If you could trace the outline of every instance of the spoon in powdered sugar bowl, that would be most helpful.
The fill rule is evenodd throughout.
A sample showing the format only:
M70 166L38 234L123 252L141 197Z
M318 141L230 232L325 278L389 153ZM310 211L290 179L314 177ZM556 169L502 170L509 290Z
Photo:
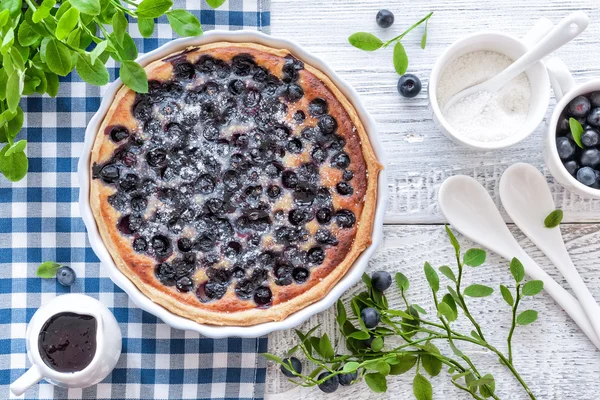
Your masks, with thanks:
M600 342L579 301L568 292L551 277L523 250L509 230L495 204L485 188L472 177L458 175L446 179L439 190L439 203L442 212L452 227L468 238L509 260L515 257L519 259L523 265L527 274L533 279L540 280L544 283L544 289L569 315L598 349L600 349Z
M500 181L499 189L500 197L506 211L513 221L519 228L552 262L566 279L582 306L598 337L600 337L600 308L576 269L566 249L559 226L552 228L545 227L544 220L549 213L555 210L555 205L545 177L532 164L518 163L509 167L503 174Z
M589 19L585 13L578 11L566 17L528 51L516 60L509 66L497 75L486 81L465 89L457 93L448 100L444 106L443 111L445 113L454 105L458 102L468 97L482 92L495 93L510 81L526 70L534 64L556 50L569 42L586 29L589 23Z

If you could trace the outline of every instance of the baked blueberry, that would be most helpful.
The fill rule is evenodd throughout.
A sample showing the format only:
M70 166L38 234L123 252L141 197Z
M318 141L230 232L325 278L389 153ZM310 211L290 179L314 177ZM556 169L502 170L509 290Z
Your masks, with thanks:
M571 157L575 154L576 149L575 144L573 141L566 137L557 137L556 142L558 154L561 159L567 159Z
M319 229L315 234L315 239L319 244L326 245L336 246L339 243L336 237L329 231L325 229Z
M403 97L410 98L417 96L420 92L422 87L420 79L416 76L412 74L405 74L399 78L397 87L398 91Z
M281 286L285 286L289 285L293 283L292 271L293 267L287 264L280 264L276 266L274 273L276 278L275 283Z
M291 102L295 102L302 98L304 96L304 92L302 88L299 85L295 84L289 84L287 88L285 96L287 100Z
M133 116L140 121L144 122L150 119L152 115L152 105L149 101L143 100L139 100L133 107Z
M338 126L337 121L330 115L326 115L322 117L321 117L317 125L321 131L325 134L330 134L334 133Z
M175 277L175 268L171 264L167 263L159 263L155 268L155 276L163 285L168 286L173 286L176 284Z
M292 273L293 278L296 283L301 284L307 281L310 274L310 273L306 268L302 267L295 267Z
M336 185L336 190L339 194L344 195L352 195L354 191L352 186L349 183L345 182L341 182Z
M577 180L585 185L590 186L596 183L596 175L594 169L591 168L587 166L580 168L577 172L576 176Z
M116 143L117 143L128 138L129 137L129 133L128 129L122 126L115 126L110 129L110 136L112 141Z
M309 103L308 107L308 111L311 116L317 118L327 114L328 110L328 106L327 101L321 98L315 98Z
M572 116L576 118L585 117L590 110L591 106L590 101L584 96L577 96L569 103L567 107L568 113Z
M136 174L130 173L129 172L119 183L119 188L126 192L130 192L136 189L138 184L139 178Z
M242 94L244 91L246 87L244 83L244 82L239 79L235 79L230 82L228 86L228 90L231 94L236 95Z
M230 258L234 258L239 255L242 249L242 245L238 242L232 241L227 244L228 245L224 248L223 252L226 257Z
M101 168L99 175L101 179L105 182L108 183L114 183L118 181L120 175L119 168L117 165L113 164L108 164Z
M306 207L312 205L315 198L316 194L315 190L309 185L303 182L301 182L296 185L293 196L294 198L294 203L299 206Z
M344 152L340 152L336 154L331 158L331 166L335 168L344 170L345 169L350 165L350 157Z
M289 357L291 358L286 358L282 360L283 364L287 365L292 370L298 374L301 374L302 370L302 365L300 361L295 357ZM281 368L281 372L286 376L291 378L295 377L294 373L287 368L282 365Z
M196 183L196 186L199 192L203 194L209 194L213 192L215 187L215 182L211 175L206 174L202 174L198 179Z
M584 167L590 167L594 168L600 164L600 151L595 148L590 148L582 151L580 158L580 165Z
M307 255L307 259L310 264L314 265L318 265L322 264L325 259L325 251L320 247L314 247L308 251Z
M282 183L284 187L289 188L295 188L298 183L298 177L296 173L292 171L288 170L287 170L282 173Z
M133 215L125 215L120 218L118 225L118 229L124 234L132 234L136 232L141 228L143 221L140 217Z
M391 286L392 282L392 278L389 272L385 271L377 271L372 274L371 279L372 287L379 291L383 292Z
M196 240L194 246L197 249L204 252L210 251L215 245L216 240L214 235L210 233L206 232L199 235Z
M161 148L154 148L147 152L146 156L146 160L149 165L153 167L161 167L167 165L167 154L165 150Z
M176 287L179 292L188 292L192 290L193 288L193 282L191 278L187 276L183 276L176 281Z
M311 154L312 158L318 163L320 163L324 162L327 158L328 154L326 149L316 146L313 150Z
M180 61L173 64L173 73L176 78L183 79L192 79L194 76L196 71L193 65L186 61Z
M259 306L269 306L272 300L272 293L270 289L270 288L262 286L257 289L254 293L254 299L255 303Z
M267 193L269 197L274 199L279 197L281 193L281 189L279 186L275 185L272 185L267 188Z
M330 222L333 213L331 209L326 207L318 210L316 214L317 221L321 224L326 224Z
M372 329L374 328L379 324L381 317L380 313L374 308L370 307L363 309L360 314L360 316L363 321L365 325L368 329Z
M246 91L243 102L246 107L252 107L256 106L260 102L261 96L260 92L256 91L258 90L251 89Z
M170 239L163 235L157 235L152 238L150 243L153 250L156 255L162 258L168 256L171 252L171 243Z
M306 117L305 113L301 110L299 110L295 112L293 118L296 123L299 124L303 123L305 121Z
M294 209L289 212L288 219L291 224L296 226L299 225L308 220L308 214L306 210L300 209Z
M247 54L241 54L233 57L232 62L232 71L236 74L241 76L245 76L250 75L256 65L256 64L252 56Z
M224 173L222 180L223 178L223 183L227 189L231 190L235 190L236 189L241 185L240 181L240 177L238 173L233 170L229 170Z
M376 15L376 21L378 25L382 28L389 28L394 22L394 14L390 11L386 9L381 9Z
M212 300L219 299L223 297L227 291L228 283L210 280L205 283L204 288L204 292L207 297Z
M138 237L133 240L132 246L135 252L144 252L148 249L147 248L148 245L146 240L142 237Z
M349 210L343 209L339 210L336 214L336 219L337 225L341 227L342 228L350 228L355 224L356 220L354 213Z
M322 372L317 378L318 381L325 380L317 386L320 390L326 393L332 393L337 390L339 386L339 382L336 376L328 377L332 374L329 372Z
M137 195L132 197L130 203L132 210L141 213L146 210L147 205L148 203L146 198L140 195Z
M177 243L178 249L182 252L188 252L192 250L193 248L193 242L190 238L184 237L179 239Z
M300 154L302 151L303 146L301 140L297 138L293 138L287 142L286 149L290 152L294 154Z

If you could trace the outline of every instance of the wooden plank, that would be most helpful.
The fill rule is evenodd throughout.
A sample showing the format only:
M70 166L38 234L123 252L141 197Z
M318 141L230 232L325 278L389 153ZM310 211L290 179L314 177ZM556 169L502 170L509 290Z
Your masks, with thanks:
M545 122L525 141L505 150L483 152L466 149L451 142L437 129L431 119L426 93L428 77L434 62L446 47L463 35L485 29L500 30L522 36L542 16L556 22L573 10L584 10L590 17L591 23L587 31L556 53L569 65L579 82L598 76L598 38L600 34L600 11L597 0L576 0L567 2L556 0L458 0L399 2L372 0L306 0L300 1L272 0L272 34L297 41L308 50L326 61L359 92L363 102L378 123L379 137L388 153L390 199L386 223L438 223L443 221L437 202L437 190L445 178L457 174L464 174L476 177L490 192L499 205L498 182L502 172L514 162L528 162L539 168L543 168L542 147L542 136L545 132ZM398 34L430 11L436 11L429 25L429 44L424 52L419 46L422 28L418 28L403 40L410 58L409 71L422 78L424 89L416 99L405 99L398 95L396 88L397 76L393 69L391 48L370 53L360 51L347 44L347 37L357 31L370 31L387 40ZM565 222L600 222L600 202L584 199L567 191L552 181L546 170L557 206L565 210ZM396 15L396 23L386 31L375 24L375 13L381 8L390 8Z
M538 399L596 399L600 390L600 354L560 307L546 293L525 299L522 310L531 308L539 311L539 320L529 327L518 327L514 339L515 365ZM367 271L386 270L392 273L402 271L411 281L409 300L426 308L434 319L430 292L423 275L423 262L428 261L436 268L445 264L453 266L453 251L441 226L386 226L384 243L372 260ZM479 268L466 268L465 283L482 283L495 288L497 293L485 299L470 299L468 304L491 342L503 351L510 320L509 308L502 300L497 288L500 283L512 285L507 261L489 253L487 262ZM267 389L269 399L297 399L301 398L320 399L344 398L377 399L412 399L412 372L389 379L387 395L372 393L363 382L351 387L341 389L334 395L324 395L318 388L301 389L288 382L273 364L269 363ZM597 267L600 254L600 226L589 224L563 226L563 235L575 264L596 298L600 300L600 271ZM497 363L493 355L466 347L465 351L474 359L482 371L492 373L497 381L497 395L503 399L523 399L527 398L510 373ZM540 251L536 248L515 228L510 227L523 247L549 274L566 288L566 282ZM434 399L466 399L471 397L457 391L450 383L446 372L433 379ZM305 331L317 324L322 324L320 329L336 339L335 312L331 309L312 318L299 328ZM282 355L297 342L292 331L272 333L269 338L269 352ZM387 292L391 305L401 304L396 291L394 286ZM458 330L467 333L472 329L462 316L458 323ZM345 300L362 289L362 284L357 284L344 296ZM464 250L474 244L459 236ZM443 348L445 354L452 355L448 348Z

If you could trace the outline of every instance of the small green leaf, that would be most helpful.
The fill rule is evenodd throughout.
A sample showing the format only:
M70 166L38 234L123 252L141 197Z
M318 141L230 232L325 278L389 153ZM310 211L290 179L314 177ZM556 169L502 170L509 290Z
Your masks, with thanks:
M376 393L383 393L387 391L387 384L386 377L379 373L369 373L364 376L365 381L371 390Z
M4 36L4 37L0 46L0 51L3 55L7 53L7 52L11 47L14 43L14 29L11 27Z
M439 314L447 318L447 320L451 322L455 320L456 316L448 304L441 302L443 303L439 303L437 307Z
M481 265L485 262L486 258L486 252L481 249L474 248L467 250L464 256L464 261L463 259L464 264L468 265L472 267L476 267Z
M49 16L50 12L56 4L55 0L43 0L43 1L34 12L32 16L32 21L37 24L38 23L42 20Z
M401 310L389 309L385 311L388 315L395 316L397 316L409 319L415 319L411 315Z
M360 364L357 362L346 362L348 363L344 364L343 371L345 373L351 373L357 370Z
M7 9L3 9L0 13L0 27L4 27L8 21L10 15L10 11Z
M528 325L536 321L538 317L538 312L533 310L527 310L522 312L518 315L516 320L519 325Z
M71 52L63 43L56 39L52 39L47 43L46 54L46 61L49 69L58 75L65 76L73 69L72 62Z
M197 36L203 33L200 22L196 16L186 10L180 9L175 9L177 10L172 10L166 13L169 23L174 31L181 36Z
M145 18L157 18L161 16L167 12L171 8L173 4L172 0L144 0L137 6L137 13L138 17Z
M347 314L344 305L341 300L338 300L336 304L336 310L337 312L336 319L340 327L344 327L343 326L347 319Z
M100 14L101 10L100 0L69 0L72 6L80 11L81 13L94 16Z
M64 13L58 22L55 34L58 40L63 40L68 37L77 25L79 20L79 11L75 8L71 8Z
M381 351L384 345L384 341L382 337L378 337L374 338L371 344L371 349L376 352L377 352Z
M427 311L417 304L412 304L410 307L416 311L418 312L417 314L413 313L413 310L411 310L412 315L413 315L417 317L419 312L421 314L427 314Z
M128 28L128 23L127 19L122 11L118 11L113 15L112 22L113 30L113 34L119 43L123 42L124 34Z
M369 339L370 335L368 332L362 331L356 331L349 335L347 336L358 340L365 340Z
M20 106L16 108L16 114L13 118L9 120L6 126L6 132L8 136L12 139L14 139L21 129L24 121L24 115L23 111Z
M15 153L22 152L24 151L26 146L27 142L26 140L21 140L15 143L6 151L5 156L8 156Z
M408 69L409 60L404 47L400 41L397 41L394 47L393 54L393 59L394 67L396 71L399 75L404 75Z
M390 373L391 369L390 364L389 364L384 360L380 360L375 364L375 368L381 375L386 376Z
M218 8L219 7L223 4L224 4L226 0L206 0L207 4L214 9Z
M479 387L480 393L484 398L487 398L492 397L495 391L495 381L492 375L490 374L486 374L485 376L480 379L485 379L492 382L487 383L484 385Z
M60 267L60 264L51 261L47 261L43 263L37 268L36 274L38 277L47 279L55 277L57 272Z
M401 356L397 356L397 363L391 366L389 375L399 375L409 371L413 368L417 361L417 357L410 355L403 355Z
M448 266L443 266L439 268L439 271L445 276L452 281L456 283L456 278L452 269Z
M406 292L409 288L410 284L408 279L405 275L398 271L395 275L395 280L399 289L404 292Z
M446 224L445 226L445 230L455 251L457 258L460 254L460 246L455 236L451 230Z
M480 387L485 385L489 385L494 384L494 379L492 375L490 374L486 374L486 375L482 377L479 379L469 382L468 386L469 388Z
M5 10L9 10L9 12L11 17L16 18L22 11L22 0L4 0L0 1L0 9Z
M24 85L23 82L23 76L21 72L14 70L8 77L6 88L6 100L9 110L15 112L19 104Z
M545 218L544 223L545 227L548 228L552 228L556 227L562 222L563 216L563 211L559 209L553 211Z
M372 285L370 276L368 274L364 273L363 273L361 277L361 279L363 282L367 287L367 288L371 289Z
M119 54L123 60L134 61L138 56L138 52L137 47L132 37L127 32L123 32L123 40L121 43L121 47L119 50Z
M16 182L22 179L26 174L28 170L28 159L24 152L18 152L8 155L6 153L11 145L7 143L0 151L0 171L9 181Z
M480 335L474 330L473 329L470 333L472 337L479 341L484 342Z
M40 37L38 33L32 29L31 25L25 20L20 24L18 31L18 36L17 34L18 42L23 46L30 46L36 42Z
M544 286L544 285L543 281L537 280L533 280L525 283L522 289L522 291L523 295L528 296L534 296L538 294L543 290Z
M425 26L423 34L421 40L421 48L424 50L426 47L427 42L428 26L428 20L425 22Z
M524 279L525 273L525 272L524 268L522 264L517 258L513 258L510 263L510 270L512 275L516 282L520 282Z
M439 355L440 353L439 349L431 342L427 342L424 348L429 354L424 354L421 358L422 364L425 370L432 376L437 376L441 371L442 367L442 363L435 355Z
M138 93L148 93L148 79L145 71L143 68L133 61L124 61L121 66L120 71L120 77L125 85Z
M513 307L514 303L514 299L511 292L506 286L502 285L500 285L500 291L502 296L505 301L509 306Z
M432 290L435 292L439 291L439 277L436 272L431 266L428 262L425 262L424 269L425 275L428 283Z
M576 119L571 117L569 120L569 124L571 133L575 142L576 142L579 147L583 149L584 147L581 141L581 134L582 134L584 130L580 122Z
M47 93L52 97L56 97L58 93L59 87L59 80L57 75L53 73L50 72L46 72L47 86Z
M98 58L106 49L108 45L108 41L104 40L97 44L95 48L89 53L91 63L94 64Z
M333 358L335 353L330 340L326 332L321 338L319 342L319 347L321 351L320 352L323 357L328 360Z
M484 285L476 284L472 284L465 288L464 293L466 295L471 297L475 297L477 298L490 296L494 291L494 289L490 287Z
M275 362L279 364L284 365L284 364L281 358L275 355L268 353L261 353L262 356L268 360ZM55 276L56 272L56 270L54 273ZM39 272L38 275L39 277Z
M138 28L142 37L147 38L151 37L153 33L155 24L154 19L150 18L139 18L138 21Z
M358 32L351 35L348 40L351 45L362 50L367 51L375 51L383 46L383 42L373 34L365 32Z
M432 386L428 379L424 377L424 376L420 374L416 374L413 380L413 394L417 400L432 400L433 396Z
M78 54L78 60L76 68L79 75L84 81L88 83L93 85L100 86L107 84L109 80L109 74L107 69L102 61L97 58L93 64L90 58L87 54Z

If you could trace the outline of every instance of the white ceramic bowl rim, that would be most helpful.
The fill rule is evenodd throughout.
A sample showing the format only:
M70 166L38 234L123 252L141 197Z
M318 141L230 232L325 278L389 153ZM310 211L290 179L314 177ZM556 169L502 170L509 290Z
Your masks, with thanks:
M497 37L514 41L516 46L526 49L526 45L522 39L512 34L504 32L492 30L485 30L472 33L462 37L453 42L437 59L431 72L428 90L430 93L429 98L432 109L449 134L453 136L456 140L473 148L486 149L496 149L508 147L523 140L532 133L534 129L529 130L521 129L516 133L500 141L488 142L477 141L463 135L449 124L444 117L437 100L437 82L448 65L447 61L453 58L453 53L466 42L479 37ZM550 93L550 87L548 74L542 62L537 62L527 70L539 69L542 75L539 79L543 79L546 83L541 87L545 88L544 93L532 93L533 96L537 96L545 102L544 112L535 118L539 119L538 125L542 122L549 105ZM533 117L528 115L528 120Z
M91 247L100 260L113 282L128 294L131 299L137 306L159 318L169 325L178 329L195 331L212 338L233 337L258 337L279 330L290 329L299 325L310 317L331 307L341 295L360 279L367 266L369 259L382 241L383 233L383 218L387 203L388 192L387 185L387 174L385 169L379 173L376 210L372 236L372 243L359 257L343 278L338 282L324 298L278 322L270 322L248 327L218 326L200 324L172 313L148 298L118 269L100 236L92 212L89 200L89 164L91 151L96 134L122 81L118 79L106 88L100 107L87 126L82 154L78 164L78 176L80 187L79 203L81 215L86 226ZM352 103L365 127L378 160L386 167L385 157L382 145L378 141L376 123L361 103L357 92L343 80L322 60L306 52L296 43L289 40L272 37L259 32L243 31L232 32L214 30L197 37L176 39L138 58L136 62L144 66L155 60L184 49L189 46L196 46L218 41L241 42L253 42L276 48L287 49L297 57L325 73Z

